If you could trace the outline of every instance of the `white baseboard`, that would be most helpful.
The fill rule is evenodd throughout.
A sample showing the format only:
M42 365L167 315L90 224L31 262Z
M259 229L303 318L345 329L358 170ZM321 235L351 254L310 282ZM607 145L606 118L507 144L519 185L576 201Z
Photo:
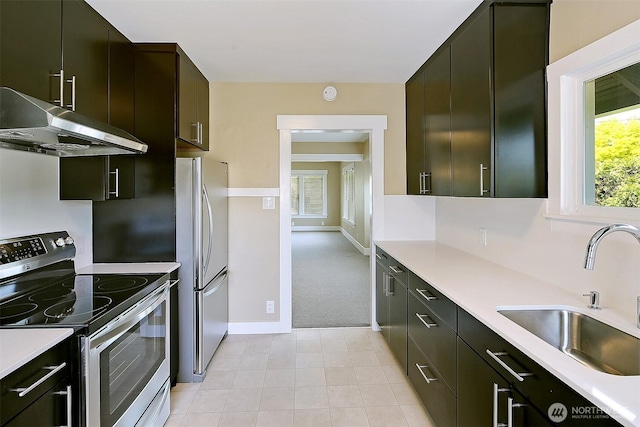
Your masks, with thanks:
M228 323L228 335L255 334L262 334L285 333L291 332L291 325L285 326L279 322L238 322L236 323Z
M292 225L291 230L295 232L296 231L340 231L343 229L339 226L293 226Z
M364 255L369 257L371 252L370 248L366 248L362 245L352 236L345 230L342 227L340 230L343 235Z

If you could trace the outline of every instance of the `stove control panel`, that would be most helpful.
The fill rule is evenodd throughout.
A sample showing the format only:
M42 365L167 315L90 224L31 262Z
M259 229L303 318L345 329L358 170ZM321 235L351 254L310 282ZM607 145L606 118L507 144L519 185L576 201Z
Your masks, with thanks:
M60 232L50 233L5 239L0 239L0 279L5 278L54 263L59 261L72 259L76 253L74 241L66 231Z

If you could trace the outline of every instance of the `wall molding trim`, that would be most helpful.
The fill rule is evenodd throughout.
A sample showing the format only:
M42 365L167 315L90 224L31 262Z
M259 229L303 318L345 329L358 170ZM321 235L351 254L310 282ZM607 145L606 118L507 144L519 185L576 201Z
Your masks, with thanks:
M341 233L345 236L344 237L352 243L356 249L366 256L370 256L371 252L371 248L366 248L351 235L343 228L340 228Z
M339 226L292 226L291 229L292 232L301 231L310 231L329 232L342 231L342 228Z

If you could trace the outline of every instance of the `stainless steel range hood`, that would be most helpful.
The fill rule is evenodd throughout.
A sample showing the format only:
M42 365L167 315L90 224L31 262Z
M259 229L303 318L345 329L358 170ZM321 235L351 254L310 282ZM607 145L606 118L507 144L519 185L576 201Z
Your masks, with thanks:
M45 102L21 93L7 87L0 87L0 147L67 157L145 153L148 148L146 144L122 130L60 107Z

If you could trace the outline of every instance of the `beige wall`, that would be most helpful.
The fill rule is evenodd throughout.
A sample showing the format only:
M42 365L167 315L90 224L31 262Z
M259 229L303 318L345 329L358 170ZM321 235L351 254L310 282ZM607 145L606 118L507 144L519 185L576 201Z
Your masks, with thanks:
M339 226L341 219L341 172L340 163L336 162L292 162L291 170L327 170L327 218L292 218L292 226Z
M322 98L323 83L302 83L280 84L258 83L211 83L210 88L210 152L206 155L229 163L229 188L277 189L279 185L279 134L276 128L276 115L361 115L386 115L388 126L385 136L385 158L389 159L385 167L385 194L405 194L404 84L334 84L338 91L338 98L330 103ZM229 293L230 323L279 322L280 298L279 265L279 223L278 210L263 210L261 197L231 197L229 201L229 270L230 274ZM265 314L265 300L276 301L275 314Z
M640 0L554 0L551 7L550 50L550 59L551 63L567 55L640 18Z
M369 208L365 203L365 192L369 191L368 187L368 183L370 175L370 161L354 162L355 194L355 226L341 219L341 225L344 230L364 248L370 248L370 234L367 225L370 220L370 215L368 215ZM343 168L351 163L342 163Z

